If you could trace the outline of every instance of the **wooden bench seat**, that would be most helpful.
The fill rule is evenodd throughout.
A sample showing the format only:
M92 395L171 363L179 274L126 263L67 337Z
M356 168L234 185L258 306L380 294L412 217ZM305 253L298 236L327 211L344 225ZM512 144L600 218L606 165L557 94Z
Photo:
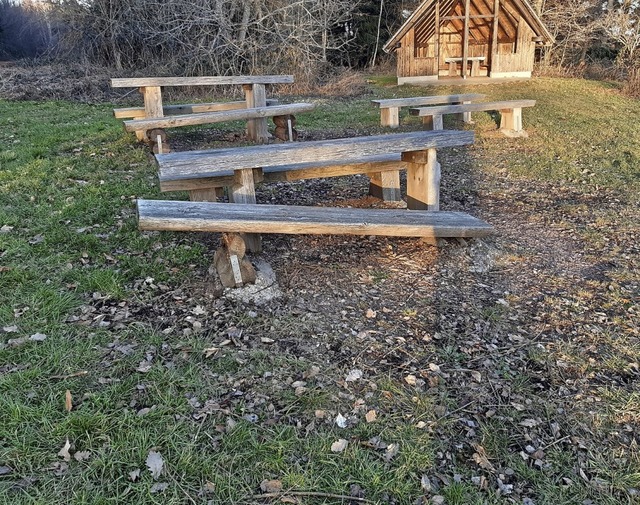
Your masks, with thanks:
M503 101L470 103L458 105L448 105L414 108L410 109L410 114L426 118L425 123L430 126L433 130L443 130L443 116L447 114L454 114L469 113L479 111L500 111L501 115L500 131L505 135L511 137L526 137L527 133L523 130L522 119L522 108L535 106L536 100L515 100Z
M464 213L456 212L410 211L399 209L365 209L276 205L236 204L155 200L138 200L137 205L139 228L144 230L192 231L209 232L303 234L337 234L440 238L453 237L481 237L489 235L493 228L481 220Z
M279 105L251 108L244 108L236 110L225 110L213 112L203 112L192 114L177 115L168 117L144 119L137 119L124 121L124 126L126 130L132 132L142 130L160 129L192 125L198 125L239 120L256 119L277 116L289 115L313 110L316 105L308 103L296 103L292 104Z
M232 102L208 103L169 105L163 106L163 112L164 116L191 114L199 113L247 109L246 101L234 101ZM113 110L115 119L139 119L147 117L144 107L129 107L127 108L117 108ZM267 106L277 105L280 101L276 99L266 99Z
M417 97L372 100L371 102L379 107L381 111L381 126L387 126L393 128L399 128L399 112L401 107L415 107L438 104L451 104L470 103L471 101L483 99L487 95L481 94L456 94L454 95L440 95ZM470 119L470 114L468 118L465 116L464 120Z

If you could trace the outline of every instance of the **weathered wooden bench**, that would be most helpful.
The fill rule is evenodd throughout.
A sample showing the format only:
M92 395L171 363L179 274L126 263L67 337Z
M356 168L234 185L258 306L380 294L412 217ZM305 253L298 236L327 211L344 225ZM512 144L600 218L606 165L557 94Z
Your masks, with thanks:
M207 201L202 205L181 207L162 201L145 202L138 206L140 229L174 229L166 218L158 218L167 208L180 213L182 229L251 233L315 233L350 233L350 229L359 234L396 234L400 236L442 237L447 236L480 236L489 233L491 229L487 224L463 214L451 214L441 218L431 213L439 214L440 165L437 160L436 148L468 145L473 143L473 131L420 131L405 133L320 141L174 153L156 156L162 191L188 190L192 201ZM365 173L371 177L373 185L379 184L379 194L399 194L399 168L407 169L407 206L410 211L388 212L355 211L350 219L351 209L330 210L326 208L308 210L295 206L256 205L255 184L261 181L294 180ZM227 186L230 202L241 206L208 205L220 196L219 188ZM261 250L259 236L249 235L246 239L247 248L253 252ZM412 210L427 211L421 219L410 215ZM194 209L195 214L183 214L180 209ZM391 178L385 179L383 174L392 174ZM336 219L323 218L324 213ZM274 221L270 221L264 217L269 215Z
M244 109L264 108L268 105L266 95L266 84L288 84L293 83L293 75L264 75L260 76L222 76L129 78L111 79L111 87L137 87L144 97L144 116L134 116L138 118L150 119L164 117L166 109L163 105L161 88L173 86L206 86L229 85L241 85L245 94ZM265 141L269 136L267 125L266 116L260 116L248 118L247 131L249 138L256 141ZM147 140L146 130L141 129L134 132L139 140ZM221 108L201 112L215 112L234 109L224 108L228 105L221 105ZM185 112L189 114L200 111ZM131 111L123 113L128 115Z
M473 57L470 56L466 58L467 62L471 62L471 67L470 76L474 77L479 75L480 63L486 60L486 57L483 56ZM457 64L464 61L463 57L450 57L445 59L445 63L449 64L449 76L454 76L458 75L457 68ZM463 71L463 77L466 77L467 73L466 67Z
M415 107L438 104L462 104L485 98L484 94L457 94L455 95L441 95L418 97L372 100L372 103L376 105L380 108L381 116L381 126L387 126L393 128L399 128L399 113L401 107ZM465 117L464 120L470 119L470 115Z
M485 102L452 105L424 107L410 109L410 114L431 119L424 122L434 130L443 130L443 116L447 114L455 114L468 113L480 111L500 111L501 115L500 131L505 135L511 137L526 137L527 133L523 130L522 119L522 108L535 106L536 100L511 100L507 101Z

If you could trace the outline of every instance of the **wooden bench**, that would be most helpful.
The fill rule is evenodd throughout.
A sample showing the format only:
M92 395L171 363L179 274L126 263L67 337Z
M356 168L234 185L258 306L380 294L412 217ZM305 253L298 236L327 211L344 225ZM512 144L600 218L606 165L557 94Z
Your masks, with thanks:
M161 86L207 86L230 85L241 85L245 94L244 109L262 108L267 106L266 85L271 84L288 84L293 83L293 75L264 75L260 76L215 76L193 77L162 77L111 79L111 87L136 87L142 93L144 101L144 116L137 116L145 119L160 118L165 116L162 98ZM269 136L267 125L266 116L248 117L247 130L249 138L256 141L265 141ZM135 130L138 140L147 140L146 130ZM205 112L213 112L232 109L216 109Z
M381 126L387 126L393 128L399 128L399 112L401 107L415 107L438 104L454 104L467 103L485 98L484 94L457 94L455 95L442 95L389 99L372 100L372 103L378 106L381 112ZM466 115L464 120L470 119L470 114L467 119Z
M474 77L479 75L480 63L486 60L486 57L482 56L477 57L467 57L467 61L471 63L471 69L470 76ZM445 59L445 63L449 63L449 76L457 76L457 64L462 62L465 60L461 57L450 57ZM463 76L466 77L467 73L466 67L463 71Z
M156 155L162 191L188 190L192 201L214 202L220 195L219 188L227 186L229 199L232 203L252 205L256 203L255 184L262 181L293 180L327 177L364 173L371 177L372 186L378 185L380 195L399 195L399 168L407 169L407 206L409 210L439 211L440 165L437 160L436 148L468 145L473 143L473 131L420 131L405 133L299 143L278 144ZM434 237L449 236L470 236L475 233L487 234L488 225L466 220L456 214L447 225L425 214L420 231L416 231L414 217L408 217L405 211L387 215L384 210L380 216L374 211L369 219L354 218L356 222L367 223L368 234L389 233L396 224L400 236L410 233L414 236ZM237 207L239 213L253 223L247 228L234 217L231 229L227 218L217 220L202 217L207 221L206 230L280 233L280 229L295 229L300 220L297 206L285 206L289 213L282 211L277 219L283 228L265 224L260 216L271 214L272 205L260 205L248 207ZM323 208L304 215L322 233L346 233L354 226L352 221L322 225L318 220L327 209ZM150 229L149 212L163 203L150 203L138 209L141 229ZM246 239L247 249L255 252L261 249L259 236L249 235ZM204 225L197 219L190 224L199 231ZM460 218L460 228L450 227L456 218ZM389 224L381 218L395 216ZM205 209L206 205L186 208ZM342 209L348 215L351 209ZM223 209L219 205L211 209Z
M484 102L457 105L437 106L416 108L410 109L410 114L426 118L432 118L424 122L431 125L432 130L443 130L443 115L452 114L469 113L479 111L500 111L501 115L500 131L505 135L511 137L526 137L527 133L523 130L522 119L522 108L535 106L536 100L512 100L508 101Z

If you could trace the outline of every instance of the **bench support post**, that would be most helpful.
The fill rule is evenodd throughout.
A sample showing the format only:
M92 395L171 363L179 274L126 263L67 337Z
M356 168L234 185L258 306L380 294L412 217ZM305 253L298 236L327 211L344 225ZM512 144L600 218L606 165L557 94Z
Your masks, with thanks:
M381 126L385 126L393 128L399 128L399 107L389 107L387 108L381 108Z
M396 170L394 171L387 171L370 174L370 185L369 194L384 201L401 201L400 178L400 172Z
M472 119L471 112L463 112L462 115L462 119L464 123L471 124L473 123ZM469 101L463 101L462 104L465 105L472 103Z
M267 106L266 95L266 88L264 84L248 84L243 86L245 93L247 108L265 107ZM266 116L265 118L253 119L247 121L247 131L249 139L259 142L267 142L269 135Z
M451 76L455 77L457 74L457 65L456 61L449 61L449 76Z
M437 159L436 149L428 149L427 151L411 152L406 152L402 154L402 160L407 162L407 208L413 210L422 210L439 211L441 167Z
M425 129L430 130L443 130L443 115L433 115L423 116L423 122Z
M522 119L522 108L515 108L511 109L504 109L500 111L501 115L500 131L506 136L511 137L526 137L529 135L523 130Z
M207 188L191 190L189 191L189 195L190 201L199 202L212 202L221 201L224 197L224 187L215 187L213 188Z
M160 118L164 117L163 107L161 93L161 88L157 86L151 86L147 87L142 87L138 89L143 96L144 101L145 117L146 119L155 118ZM139 141L148 141L146 131L140 131L136 130L135 132L136 136Z
M255 185L253 175L253 169L248 169L242 169L234 171L235 182L229 193L229 200L233 203L241 203L256 204ZM245 234L243 236L247 249L251 252L258 253L262 251L261 238L260 234Z

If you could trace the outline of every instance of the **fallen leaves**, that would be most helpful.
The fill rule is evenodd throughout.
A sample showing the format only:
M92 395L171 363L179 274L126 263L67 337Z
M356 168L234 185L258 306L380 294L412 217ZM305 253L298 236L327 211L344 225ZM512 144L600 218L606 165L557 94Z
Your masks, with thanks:
M64 445L56 455L62 458L63 458L65 462L69 462L71 459L71 455L69 451L71 447L71 445L69 439L67 438L65 443Z
M372 423L376 421L377 419L377 414L375 410L370 410L366 413L365 418L366 422L368 423Z
M363 374L362 370L356 369L352 370L351 370L345 378L345 382L354 382L362 378Z
M155 451L150 451L147 457L146 461L146 465L152 475L153 479L158 479L162 473L164 466L164 460L160 453Z
M340 439L336 441L331 445L331 452L337 453L341 453L342 452L346 449L348 445L348 441L344 439Z
M347 419L339 413L338 413L335 419L335 424L340 428L346 428L348 423Z

